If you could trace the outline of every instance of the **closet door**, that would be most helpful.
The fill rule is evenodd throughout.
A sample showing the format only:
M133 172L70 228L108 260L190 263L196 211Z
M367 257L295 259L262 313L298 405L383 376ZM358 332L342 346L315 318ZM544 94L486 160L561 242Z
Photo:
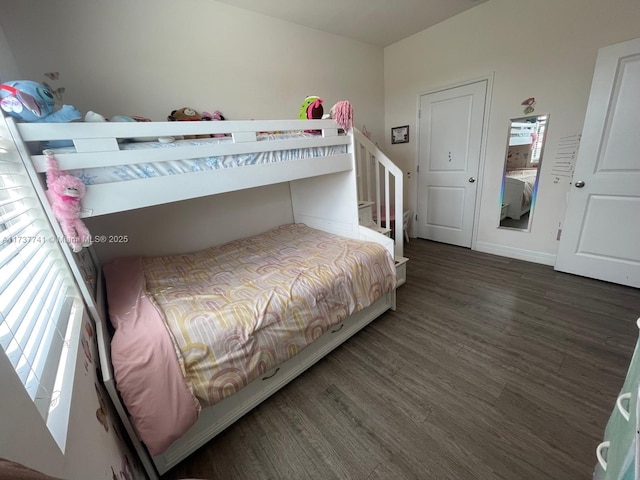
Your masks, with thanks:
M481 81L431 93L420 96L419 125L419 161L417 190L417 237L469 248L472 246L478 188L477 180L479 176L488 81Z
M638 114L640 110L640 39L600 49L598 55L572 187L555 266L557 270L640 288L640 223L637 218L640 207L640 138L638 132Z

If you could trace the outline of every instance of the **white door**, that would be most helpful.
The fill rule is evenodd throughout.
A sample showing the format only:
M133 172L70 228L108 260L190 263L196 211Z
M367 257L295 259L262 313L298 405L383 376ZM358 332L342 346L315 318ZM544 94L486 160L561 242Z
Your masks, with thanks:
M471 247L476 203L477 181L481 148L487 80L420 96L420 122L417 217L418 237L465 247Z
M571 191L555 266L557 270L640 288L640 122L640 39L604 48L599 51Z

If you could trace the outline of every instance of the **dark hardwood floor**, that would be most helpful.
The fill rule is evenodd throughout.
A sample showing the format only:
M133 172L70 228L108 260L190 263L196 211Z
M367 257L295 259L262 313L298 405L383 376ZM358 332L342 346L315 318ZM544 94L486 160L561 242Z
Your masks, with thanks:
M621 387L638 335L635 319L640 315L640 290L556 272L550 267L476 252L467 249L421 240L411 240L404 253L409 257L407 283L398 290L398 311L386 313L171 471L162 478L245 479L330 479L351 480L454 479L557 480L590 479L596 461L594 453Z

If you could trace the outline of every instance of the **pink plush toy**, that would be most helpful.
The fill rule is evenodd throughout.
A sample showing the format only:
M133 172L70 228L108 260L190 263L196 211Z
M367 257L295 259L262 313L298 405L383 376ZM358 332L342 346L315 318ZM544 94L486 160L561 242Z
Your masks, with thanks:
M80 202L86 191L84 183L76 177L60 172L57 160L54 157L53 151L45 149L44 153L48 161L47 182L48 194L54 215L59 222L66 241L76 253L91 245L91 236L86 226L80 218L81 210Z
M226 120L225 118L219 110L217 110L212 114L208 112L202 112L201 116L203 121L222 121ZM224 137L227 135L223 134L214 134L213 137Z
M330 113L330 117L334 119L345 131L350 131L352 127L353 123L353 109L349 101L339 101L331 108Z

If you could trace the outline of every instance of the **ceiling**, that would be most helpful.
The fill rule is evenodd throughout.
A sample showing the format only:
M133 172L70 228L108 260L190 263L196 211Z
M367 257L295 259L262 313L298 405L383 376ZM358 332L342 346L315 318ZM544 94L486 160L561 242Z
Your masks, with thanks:
M218 0L223 3L322 31L339 35L382 47L388 46L482 3L488 0Z

